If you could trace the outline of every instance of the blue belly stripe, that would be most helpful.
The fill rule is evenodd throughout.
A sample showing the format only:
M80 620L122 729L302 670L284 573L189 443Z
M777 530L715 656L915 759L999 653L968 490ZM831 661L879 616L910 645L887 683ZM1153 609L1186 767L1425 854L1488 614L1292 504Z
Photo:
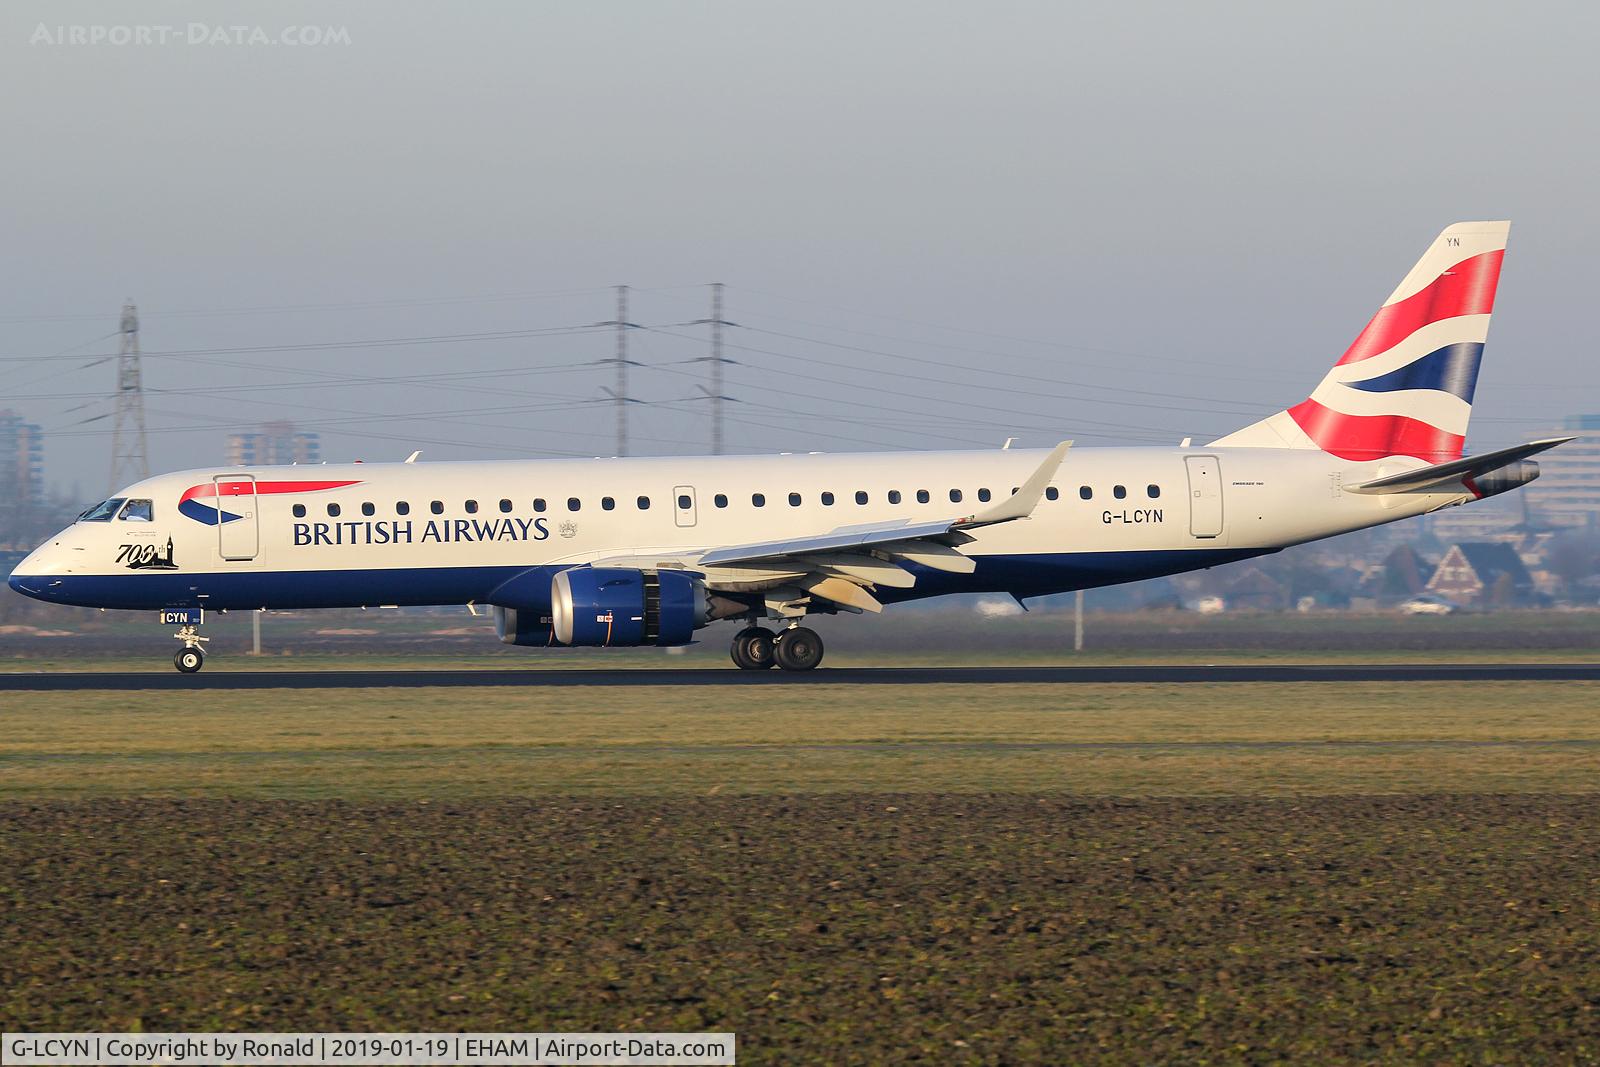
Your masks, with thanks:
M382 604L413 606L491 604L514 589L517 606L532 608L539 589L548 590L550 578L566 566L499 566L309 571L153 572L101 575L9 577L10 587L33 598L69 605L136 610L188 607L242 610L259 608L300 609L372 606ZM974 557L978 566L972 574L958 575L910 564L918 583L911 589L879 589L880 599L889 604L960 593L1002 592L1029 597L1123 583L1208 567L1279 551L1275 548L1253 549L1197 549L1131 552L1061 553Z

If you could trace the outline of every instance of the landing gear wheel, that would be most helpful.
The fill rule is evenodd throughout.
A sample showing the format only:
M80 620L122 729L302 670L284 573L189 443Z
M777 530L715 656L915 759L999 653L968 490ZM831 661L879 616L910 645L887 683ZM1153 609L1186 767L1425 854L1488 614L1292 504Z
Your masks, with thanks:
M774 657L778 666L787 671L809 671L819 666L824 654L824 645L819 635L807 627L796 627L787 630L778 636L774 652Z
M736 634L731 647L731 653L734 663L742 670L761 670L770 669L775 664L774 653L775 635L769 630L758 627L750 627Z
M179 650L174 657L174 664L178 671L185 673L194 673L200 670L204 662L204 655L200 648L190 647Z

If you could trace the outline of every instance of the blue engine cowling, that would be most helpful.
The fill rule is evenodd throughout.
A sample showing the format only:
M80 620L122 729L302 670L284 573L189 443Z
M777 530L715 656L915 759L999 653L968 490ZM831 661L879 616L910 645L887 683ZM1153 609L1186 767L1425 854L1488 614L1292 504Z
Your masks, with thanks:
M693 631L709 622L710 606L705 584L691 575L675 570L645 571L635 569L582 567L559 572L551 582L551 616L554 641L563 645L620 647L646 645L667 646L690 643Z

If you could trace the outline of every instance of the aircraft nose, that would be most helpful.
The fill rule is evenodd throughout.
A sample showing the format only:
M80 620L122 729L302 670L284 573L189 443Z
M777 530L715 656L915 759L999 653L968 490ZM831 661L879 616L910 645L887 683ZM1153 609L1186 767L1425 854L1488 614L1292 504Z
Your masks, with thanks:
M23 595L38 599L48 599L47 589L61 569L52 562L59 554L51 551L51 546L47 545L36 549L24 558L12 571L8 579L9 588Z

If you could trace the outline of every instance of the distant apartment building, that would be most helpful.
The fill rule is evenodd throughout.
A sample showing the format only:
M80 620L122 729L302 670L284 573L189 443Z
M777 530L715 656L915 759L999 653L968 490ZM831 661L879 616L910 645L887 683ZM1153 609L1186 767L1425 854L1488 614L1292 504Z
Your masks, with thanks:
M1533 518L1541 525L1548 527L1581 527L1600 528L1600 414L1570 416L1551 436L1576 436L1575 440L1539 455L1540 477L1525 489Z
M0 506L16 506L42 503L44 496L43 465L43 440L40 426L24 420L22 416L9 410L0 410Z
M233 465L259 466L264 465L311 464L321 462L319 438L317 434L297 431L291 422L277 421L264 424L255 431L230 434L227 440L226 462Z

